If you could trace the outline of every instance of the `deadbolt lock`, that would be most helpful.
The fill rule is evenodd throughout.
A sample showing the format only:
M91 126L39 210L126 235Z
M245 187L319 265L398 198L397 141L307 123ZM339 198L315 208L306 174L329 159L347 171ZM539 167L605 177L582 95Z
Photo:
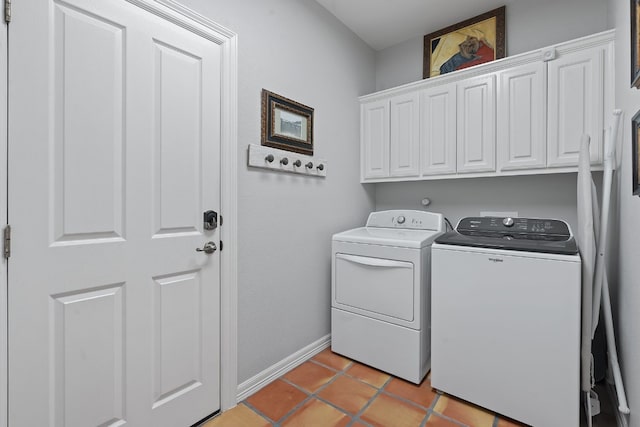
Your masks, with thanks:
M218 214L214 211L210 210L206 210L203 215L203 219L204 229L207 230L215 230L218 226Z

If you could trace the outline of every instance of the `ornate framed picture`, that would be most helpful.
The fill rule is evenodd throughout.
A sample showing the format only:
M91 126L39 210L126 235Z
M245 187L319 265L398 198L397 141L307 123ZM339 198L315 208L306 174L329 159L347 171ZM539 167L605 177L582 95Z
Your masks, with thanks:
M261 141L262 145L313 156L313 121L314 109L285 97L263 89L262 94L262 122Z
M632 119L632 191L633 195L640 196L640 146L639 148L640 140L640 111L638 111Z
M631 10L631 86L633 87L640 88L640 38L639 34L640 28L640 0L630 0Z
M498 8L424 36L423 78L433 77L505 57L505 6Z

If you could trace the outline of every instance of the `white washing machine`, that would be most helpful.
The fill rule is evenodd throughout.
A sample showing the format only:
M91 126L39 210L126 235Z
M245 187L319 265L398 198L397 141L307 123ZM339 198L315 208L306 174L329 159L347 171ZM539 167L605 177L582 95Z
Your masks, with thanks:
M430 316L429 312L430 252L432 242L445 231L444 219L441 214L409 210L394 210L370 213L366 226L333 235L332 245L332 351L415 383L420 383L430 368Z
M455 230L438 238L432 249L432 363L431 382L433 387L530 425L544 427L579 427L581 304L581 262L575 241L567 224L558 220L518 218L475 217L462 219Z

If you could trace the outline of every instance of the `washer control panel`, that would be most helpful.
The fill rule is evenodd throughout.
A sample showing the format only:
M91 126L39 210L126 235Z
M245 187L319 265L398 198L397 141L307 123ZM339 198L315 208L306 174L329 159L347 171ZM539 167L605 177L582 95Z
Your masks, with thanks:
M577 245L568 225L563 220L534 218L502 217L468 217L460 220L455 231L448 232L437 238L435 242L441 244L507 250L574 255L578 253Z
M548 238L552 239L557 238L568 238L572 236L568 226L564 221L552 219L497 217L468 217L460 220L456 229L459 233L469 235L489 235L493 234L497 237L501 235L513 236L515 238L536 240Z
M411 229L420 230L426 230L445 231L444 218L442 214L424 211L408 210L391 210L385 211L372 212L369 216L366 227Z

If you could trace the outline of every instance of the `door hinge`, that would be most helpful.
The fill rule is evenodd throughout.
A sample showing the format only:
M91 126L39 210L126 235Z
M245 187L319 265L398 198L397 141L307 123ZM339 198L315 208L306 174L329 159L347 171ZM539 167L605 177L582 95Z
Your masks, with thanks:
M220 239L220 251L224 250L223 249L223 245L224 247L223 243L222 239L221 241Z
M4 0L4 18L6 23L10 23L11 21L11 0Z
M3 254L4 258L8 259L10 257L11 253L11 226L7 225L4 230L3 236L4 242Z

